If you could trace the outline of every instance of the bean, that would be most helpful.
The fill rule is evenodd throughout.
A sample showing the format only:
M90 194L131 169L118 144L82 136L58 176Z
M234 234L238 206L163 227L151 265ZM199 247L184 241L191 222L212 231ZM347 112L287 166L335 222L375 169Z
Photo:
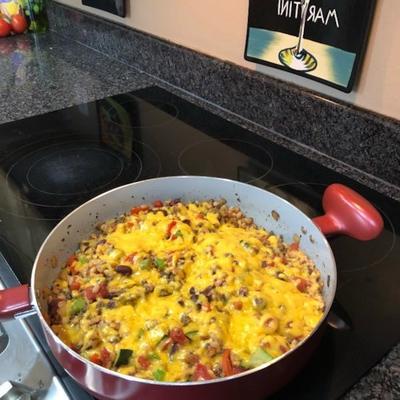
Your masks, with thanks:
M262 298L256 297L252 299L253 308L257 310L261 310L265 309L266 305L266 301Z
M115 267L115 271L123 275L124 275L128 276L132 274L132 268L130 266L122 265L118 265Z

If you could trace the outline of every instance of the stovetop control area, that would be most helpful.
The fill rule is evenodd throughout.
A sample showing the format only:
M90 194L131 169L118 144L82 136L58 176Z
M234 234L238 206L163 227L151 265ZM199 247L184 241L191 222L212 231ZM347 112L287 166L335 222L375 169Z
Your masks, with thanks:
M70 398L64 386L61 382L39 344L36 340L31 330L26 322L22 320L13 320L0 323L0 399L19 399L68 400ZM0 281L0 289L5 288L4 284Z
M325 332L321 345L309 364L293 382L273 399L336 399L348 390L400 340L400 292L397 285L400 281L398 228L400 215L399 204L352 180L215 115L183 99L156 87L141 90L0 126L0 254L5 259L0 269L0 276L11 269L20 282L29 283L35 256L41 244L58 221L79 205L103 192L127 183L160 176L185 175L217 176L245 182L270 191L289 201L310 217L323 213L321 201L325 188L332 183L342 183L356 190L373 203L383 216L385 228L381 236L367 243L344 237L329 238L338 268L338 287L331 318L331 326ZM0 381L14 381L37 389L62 386L71 398L91 398L82 391L74 393L73 384L59 365L53 360L42 336L36 319L31 317L27 322L16 321L3 323L0 329ZM22 362L21 354L28 357Z

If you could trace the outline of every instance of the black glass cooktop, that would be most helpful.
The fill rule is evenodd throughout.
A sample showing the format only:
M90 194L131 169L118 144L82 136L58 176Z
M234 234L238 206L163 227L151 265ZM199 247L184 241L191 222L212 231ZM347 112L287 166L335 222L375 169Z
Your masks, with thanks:
M328 328L322 343L309 365L293 383L276 395L274 399L336 399L352 386L400 340L400 292L398 288L400 280L398 228L400 215L399 204L349 179L239 127L157 87L153 87L32 118L0 126L0 250L21 282L28 282L34 257L41 243L55 224L76 206L102 192L126 183L153 177L185 174L219 176L238 180L267 189L288 200L311 217L321 213L321 197L326 186L334 182L347 184L367 197L381 212L385 221L385 230L379 238L370 242L361 242L345 237L334 238L330 242L337 260L338 276L338 288L334 309L340 329Z

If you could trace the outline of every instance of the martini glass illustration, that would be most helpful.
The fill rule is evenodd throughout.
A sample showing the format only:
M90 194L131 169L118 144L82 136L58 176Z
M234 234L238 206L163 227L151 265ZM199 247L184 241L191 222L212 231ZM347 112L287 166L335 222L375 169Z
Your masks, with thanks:
M294 70L308 72L314 70L318 65L317 60L313 55L303 48L303 41L305 26L307 18L307 13L309 6L310 0L302 0L301 5L301 19L298 42L296 46L294 47L284 49L279 52L279 59L281 63L289 68Z

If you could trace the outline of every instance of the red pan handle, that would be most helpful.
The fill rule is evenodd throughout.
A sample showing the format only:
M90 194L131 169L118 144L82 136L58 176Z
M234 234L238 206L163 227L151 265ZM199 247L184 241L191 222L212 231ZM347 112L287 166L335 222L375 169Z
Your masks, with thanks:
M322 202L325 215L314 218L313 221L325 235L344 234L362 241L370 240L375 238L382 232L384 224L382 217L372 204L360 195L351 189L341 184L331 184L325 191L323 197Z
M32 307L30 300L29 286L25 284L20 286L19 286L2 290L0 290L0 320L3 320L12 318L18 313L30 310Z

